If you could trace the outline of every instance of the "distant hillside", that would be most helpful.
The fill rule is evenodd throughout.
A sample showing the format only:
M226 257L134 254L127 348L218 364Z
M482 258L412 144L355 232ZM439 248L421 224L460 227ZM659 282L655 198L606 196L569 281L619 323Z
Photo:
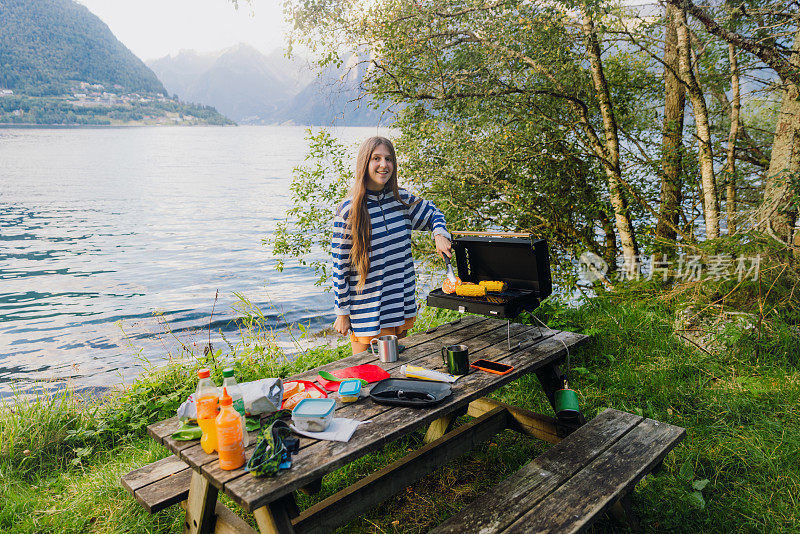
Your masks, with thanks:
M370 107L371 100L366 97L359 99L361 93L359 86L364 74L364 66L345 66L344 69L329 68L324 71L293 98L276 116L280 120L293 122L298 124L321 125L371 126L378 124L381 119L380 111Z
M159 59L144 62L151 69L170 94L176 94L186 101L196 101L190 89L204 73L211 69L218 56L212 55L199 54L192 50L182 50L179 54L173 57L169 56Z
M177 94L182 100L211 106L240 123L259 124L291 123L310 125L375 125L380 114L363 104L349 102L359 96L357 84L364 72L353 71L348 79L342 82L341 78L345 70L328 69L318 77L303 60L289 60L278 50L266 56L248 45L241 44L214 54L200 55L192 51L183 51L179 54L147 62L171 94Z
M128 92L165 94L164 87L151 70L116 38L105 24L85 7L70 0L0 0L0 87L33 96L65 94L77 82L85 82L123 89Z
M291 97L291 81L287 73L282 72L269 58L250 46L239 45L212 56L202 56L190 51L182 52L176 56L149 62L149 65L164 83L168 90L185 101L212 105L225 115L237 121L244 121L248 119L274 115L277 109Z

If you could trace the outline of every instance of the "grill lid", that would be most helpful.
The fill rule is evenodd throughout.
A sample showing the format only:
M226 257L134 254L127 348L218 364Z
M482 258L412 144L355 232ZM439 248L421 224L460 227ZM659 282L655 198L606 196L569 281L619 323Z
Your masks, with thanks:
M470 234L455 238L453 242L459 277L462 281L477 283L482 280L497 280L506 282L511 289L531 289L536 297L543 299L550 295L552 291L548 250L546 240L527 237L505 237L501 234L479 235ZM517 236L521 234L511 234Z

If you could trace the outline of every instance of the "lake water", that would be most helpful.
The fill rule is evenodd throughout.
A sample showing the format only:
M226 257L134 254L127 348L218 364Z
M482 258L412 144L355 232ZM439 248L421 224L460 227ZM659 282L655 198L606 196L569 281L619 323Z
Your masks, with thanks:
M68 385L79 388L105 387L134 379L144 358L156 362L185 344L205 342L216 290L221 295L215 307L213 329L234 337L238 329L231 322L235 290L263 308L276 330L298 321L318 329L332 322L332 296L314 285L313 270L290 265L281 273L275 272L271 249L263 244L290 207L289 187L292 169L303 162L308 145L303 127L231 127L38 130L34 129L0 129L0 398L16 389L24 392L43 382L51 389ZM340 128L333 132L349 146L376 132L376 128ZM211 342L219 349L223 342L215 335Z

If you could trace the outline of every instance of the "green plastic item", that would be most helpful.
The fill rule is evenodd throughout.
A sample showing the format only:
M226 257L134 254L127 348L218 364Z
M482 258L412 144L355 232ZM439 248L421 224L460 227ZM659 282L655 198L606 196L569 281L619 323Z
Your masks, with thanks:
M184 422L180 428L171 435L172 439L179 441L199 440L202 436L202 429L197 425Z
M345 380L349 380L353 379L360 380L363 387L369 384L366 380L353 377L349 377L341 378L334 375L326 371L321 370L317 373L324 379L330 381L337 382L341 382Z
M260 420L256 417L245 417L245 427L247 431L252 431L259 430L261 427Z

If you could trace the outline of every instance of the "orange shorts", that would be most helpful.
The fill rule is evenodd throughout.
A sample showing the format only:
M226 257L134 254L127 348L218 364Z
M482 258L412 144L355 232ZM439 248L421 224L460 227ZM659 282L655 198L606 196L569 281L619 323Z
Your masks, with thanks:
M403 333L411 329L415 321L416 317L407 318L403 325L381 329L380 333L376 335L363 337L358 337L353 333L350 334L350 342L356 342L367 345L370 344L371 340L383 335L392 335L399 336Z

